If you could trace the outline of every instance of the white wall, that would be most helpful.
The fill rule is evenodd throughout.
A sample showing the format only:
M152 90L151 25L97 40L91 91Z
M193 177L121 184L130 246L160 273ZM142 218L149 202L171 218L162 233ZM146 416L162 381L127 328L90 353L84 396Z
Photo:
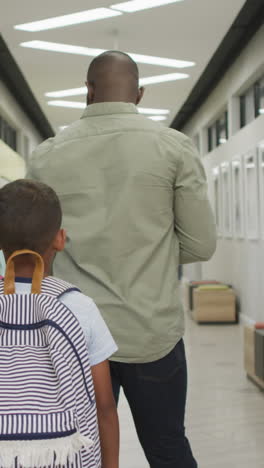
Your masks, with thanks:
M0 80L0 114L11 126L17 130L17 152L14 151L0 139L0 188L4 182L12 181L25 176L24 143L24 137L28 137L29 149L29 154L34 150L37 145L41 143L43 139L35 128L33 124L21 108L4 84ZM0 275L4 274L5 264L1 250L0 253Z
M25 160L21 157L13 150L0 139L0 178L6 179L6 181L11 181L25 177Z
M29 154L33 151L38 144L43 140L35 128L33 124L21 108L9 91L3 82L0 81L0 113L13 127L17 129L18 133L18 152L23 156L23 135L27 136L29 140Z
M231 161L235 156L244 154L256 146L259 142L264 140L264 114L258 117L242 129L239 129L239 100L238 95L249 87L260 76L264 74L264 56L263 52L264 38L264 25L254 37L223 78L219 84L182 131L193 138L198 133L201 139L201 151L208 178L210 199L213 200L213 190L212 169L225 161ZM217 251L212 260L202 265L202 267L192 265L184 267L184 274L191 279L215 279L233 284L238 294L241 305L242 318L247 321L264 321L264 240L253 241L244 239L239 240L219 238ZM206 154L207 134L206 130L208 126L227 106L229 113L229 139L227 143Z

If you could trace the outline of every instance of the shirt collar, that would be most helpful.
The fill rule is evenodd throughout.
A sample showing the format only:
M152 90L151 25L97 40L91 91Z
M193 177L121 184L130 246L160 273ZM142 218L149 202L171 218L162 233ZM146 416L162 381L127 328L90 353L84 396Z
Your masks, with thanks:
M15 280L15 282L20 283L24 283L31 284L32 282L32 278L18 277L16 277Z
M32 282L32 278L19 277L15 277L15 282L18 283L26 283L31 284ZM3 281L4 281L4 277L0 276L0 280Z
M131 103L119 102L108 102L104 103L97 103L88 105L85 110L81 118L91 117L95 116L99 116L115 114L137 114L138 110L135 104Z

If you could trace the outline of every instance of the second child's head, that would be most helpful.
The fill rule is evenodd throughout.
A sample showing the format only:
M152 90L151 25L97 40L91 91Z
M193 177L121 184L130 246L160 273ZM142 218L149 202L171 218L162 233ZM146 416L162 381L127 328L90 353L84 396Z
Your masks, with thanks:
M61 228L62 216L62 212L59 200L54 190L42 183L24 179L12 182L4 186L0 191L0 247L4 252L6 259L15 251L25 249L37 252L49 262L57 251L63 250L65 241L65 233Z

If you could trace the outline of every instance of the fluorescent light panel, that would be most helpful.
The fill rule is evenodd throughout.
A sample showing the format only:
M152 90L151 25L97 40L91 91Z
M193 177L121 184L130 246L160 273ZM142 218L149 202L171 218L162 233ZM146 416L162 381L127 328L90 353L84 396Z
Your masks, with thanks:
M96 8L98 9L93 9L79 12L72 14L65 15L32 22L18 25L15 26L15 29L26 31L34 32L52 29L78 24L99 20L122 15L122 13L108 8Z
M167 74L149 77L147 77L140 79L140 85L142 86L152 84L156 84L165 82L169 82L179 80L188 78L189 76L188 74L180 73L170 73L172 74Z
M105 50L88 48L79 46L75 46L58 43L54 43L46 41L33 40L19 44L23 47L49 51L56 52L73 54L90 56L94 57L106 51Z
M153 115L155 116L147 117L150 119L154 121L163 121L167 120L167 117L166 116L158 115Z
M147 77L140 79L139 82L140 86L152 84L156 84L166 82L174 81L184 79L189 77L189 74L177 73L171 73L173 74L159 75L160 76ZM46 97L57 98L86 95L87 89L84 85L84 87L68 89L45 93Z
M106 51L105 49L97 49L84 47L51 42L34 40L26 42L19 44L23 47L56 52L65 53L88 56L95 57ZM174 68L182 68L194 66L196 64L193 62L152 56L130 53L128 53L132 59L139 63L155 65Z
M145 55L130 53L127 54L136 62L145 64L156 65L167 67L176 68L182 68L191 67L195 65L195 63L193 62L180 60L165 58L158 57Z
M86 105L84 102L71 101L55 100L53 101L48 101L48 105L58 107L72 108L79 109L85 109Z
M170 4L176 3L183 0L131 0L133 1L124 2L117 4L112 5L111 8L117 10L128 13L139 11L156 7L164 6Z
M169 110L165 109L160 109L148 108L144 108L138 107L138 109L139 113L143 114L152 115L167 115L171 112Z
M45 93L45 96L52 98L60 98L73 96L77 96L86 95L87 93L87 88L85 85L84 87L69 89L62 90L51 92L49 92Z
M100 20L121 15L125 12L132 12L146 9L170 4L178 2L183 0L136 0L113 5L109 8L99 8L82 11L76 13L54 17L13 26L15 29L32 32L36 32L79 24L94 21Z
M53 101L48 101L48 105L58 107L62 107L80 109L85 109L86 105L84 102L57 100L51 100ZM139 107L138 109L139 113L143 114L152 115L166 115L170 113L170 111L166 109L141 108Z

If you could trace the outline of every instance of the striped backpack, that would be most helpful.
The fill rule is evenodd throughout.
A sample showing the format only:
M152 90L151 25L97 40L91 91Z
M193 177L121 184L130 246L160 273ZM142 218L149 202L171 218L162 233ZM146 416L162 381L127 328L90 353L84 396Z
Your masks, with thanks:
M58 300L61 295L76 288L63 281L48 276L42 281L44 269L42 257L36 253L24 250L16 252L10 257L7 263L5 279L0 281L0 468L101 468L100 448L94 391L87 348L84 335L78 320L70 310ZM15 278L14 257L26 253L34 255L37 260L32 280L31 294L15 294Z

